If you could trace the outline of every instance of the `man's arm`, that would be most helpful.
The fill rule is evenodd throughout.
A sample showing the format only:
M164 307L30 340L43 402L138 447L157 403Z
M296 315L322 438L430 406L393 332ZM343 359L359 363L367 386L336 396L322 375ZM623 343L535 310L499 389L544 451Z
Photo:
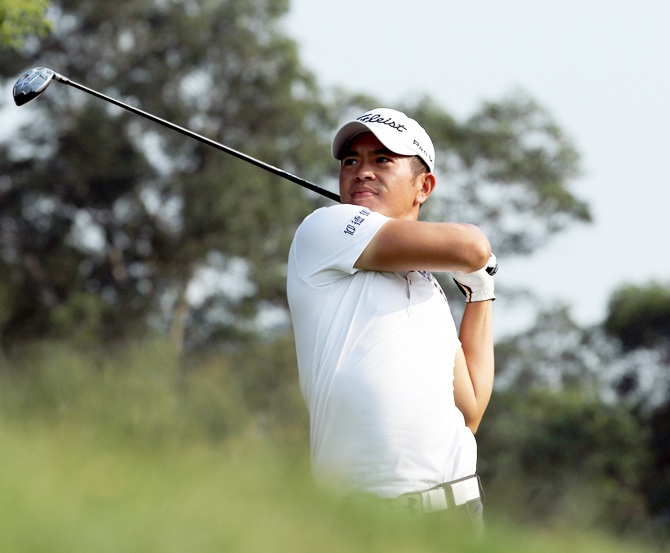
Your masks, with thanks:
M492 394L494 378L494 356L492 322L492 300L466 303L461 325L459 336L462 346L458 351L456 356L454 374L454 392L456 405L463 414L467 426L476 433Z
M391 219L382 226L360 256L354 266L359 269L382 271L424 270L440 272L465 273L458 278L464 282L469 293L459 335L462 346L457 353L454 372L454 391L456 405L464 415L466 423L473 433L477 430L492 394L494 370L492 319L492 300L479 300L494 297L488 280L495 271L487 271L488 264L495 261L489 241L481 230L474 225L455 223L434 223Z
M491 252L490 243L482 231L474 225L457 223L439 223L391 219L382 226L357 260L354 266L359 269L391 272L411 270L474 272L485 265L489 259Z

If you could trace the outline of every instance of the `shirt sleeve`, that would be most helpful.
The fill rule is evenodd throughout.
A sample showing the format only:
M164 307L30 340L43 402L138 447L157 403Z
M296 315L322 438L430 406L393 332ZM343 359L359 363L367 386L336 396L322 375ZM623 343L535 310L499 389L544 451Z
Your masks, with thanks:
M301 278L310 284L316 286L324 285L359 271L353 266L377 232L389 218L379 213L360 206L344 204L318 209L306 218L296 231L293 246L297 271Z

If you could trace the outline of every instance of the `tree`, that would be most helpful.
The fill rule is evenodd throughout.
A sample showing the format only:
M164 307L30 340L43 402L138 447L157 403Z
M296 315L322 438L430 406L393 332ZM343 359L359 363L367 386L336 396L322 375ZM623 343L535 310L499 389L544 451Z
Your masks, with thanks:
M0 156L3 178L0 188L2 272L0 287L9 300L0 314L0 334L5 342L48 335L115 336L142 333L148 320L186 344L237 343L259 332L258 320L268 313L285 314L284 265L293 231L301 219L323 201L265 172L63 86L21 109L30 114L22 135L2 144ZM0 62L0 74L12 79L29 65L48 65L73 79L306 178L331 184L336 170L327 147L338 121L378 103L376 99L342 91L325 94L298 60L296 44L282 33L279 23L288 6L287 0L247 0L166 2L134 0L117 5L87 0L61 0L53 3L54 33ZM494 239L496 252L526 253L571 222L588 220L588 208L569 191L569 182L577 173L577 154L547 114L527 98L517 98L489 104L467 121L458 123L429 99L403 109L426 124L445 160L440 167L457 191L425 213L427 217L466 220L482 224ZM216 292L194 298L194 289L204 290L203 281Z
M657 283L652 283L645 285L624 284L613 292L608 303L607 313L602 325L603 331L616 345L617 360L611 365L617 369L612 372L616 375L615 388L620 396L637 405L639 409L647 412L670 399L670 377L667 372L670 361L670 288Z
M51 24L46 15L46 11L49 4L49 0L3 0L0 4L0 45L15 49L21 48L24 44L26 38L33 35L43 37L51 28Z
M634 535L645 529L648 514L643 480L650 466L648 443L649 429L639 423L635 416L623 406L606 402L578 390L558 392L538 388L526 394L510 388L495 394L485 420L478 433L479 454L478 471L483 480L493 508L511 514L515 518L543 524L551 522L574 527L607 529L621 535Z
M30 105L31 119L22 139L4 144L0 159L6 176L0 198L3 226L4 290L16 300L4 309L4 341L56 332L76 333L78 323L110 338L139 330L143 318L168 306L169 318L177 320L175 335L183 336L178 319L190 283L216 252L217 264L225 269L243 258L246 274L227 276L253 289L253 298L232 294L215 298L218 325L236 334L265 305L284 304L282 268L293 227L318 202L311 196L235 159L161 129L63 86ZM40 44L39 51L25 50L22 56L3 57L1 73L15 76L19 68L38 63L51 66L79 81L80 74L99 89L238 149L308 177L321 168L313 153L325 147L322 126L334 125L330 112L319 102L314 78L298 65L295 44L278 30L277 21L287 8L285 0L165 3L141 0L114 5L85 0L54 2L56 30Z
M647 499L650 512L660 521L659 527L664 529L664 536L667 541L670 537L667 522L670 517L670 477L668 469L670 458L670 367L670 286L652 282L645 285L624 284L610 296L603 328L619 344L622 360L618 390L621 396L634 403L640 421L651 432L650 445L652 465L645 475Z
M456 121L427 98L420 102L411 110L421 121L425 121L427 130L438 146L437 160L441 172L436 205L430 206L431 216L438 219L474 222L486 230L498 255L527 255L574 222L589 223L591 219L589 206L570 191L571 180L579 175L579 154L549 113L536 102L520 92L496 102L485 102L475 114L463 122Z
M607 316L604 322L604 327L607 332L618 339L626 352L641 348L658 348L665 351L670 363L670 286L664 286L658 283L652 283L644 286L628 285L622 286L612 294L608 305Z
M653 283L642 286L625 285L611 295L606 317L602 324L584 329L573 321L566 307L542 310L531 329L496 343L497 383L492 403L479 435L481 473L490 479L494 497L515 496L515 503L530 506L524 516L554 517L570 505L562 502L572 493L571 504L579 507L577 516L588 522L611 520L621 530L648 531L648 535L668 540L667 521L670 514L670 482L667 471L670 449L668 417L670 410L670 381L668 369L668 330L665 323L670 317L668 288ZM520 498L511 491L517 486L528 497ZM550 496L554 505L543 501Z
M542 309L529 329L518 334L496 342L496 363L497 367L496 386L500 389L514 389L520 393L525 394L537 389L545 389L557 392L567 391L585 393L595 398L607 395L606 391L610 385L607 374L603 373L602 367L607 366L616 358L617 347L603 335L599 328L583 328L574 321L567 306L559 305Z

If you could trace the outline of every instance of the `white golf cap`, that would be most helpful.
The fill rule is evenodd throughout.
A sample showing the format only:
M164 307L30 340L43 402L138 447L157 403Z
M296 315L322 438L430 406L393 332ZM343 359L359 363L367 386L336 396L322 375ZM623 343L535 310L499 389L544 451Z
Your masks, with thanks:
M356 119L346 123L337 131L332 144L332 153L335 159L342 159L345 146L357 135L369 131L373 133L382 144L392 152L402 155L416 155L420 156L432 172L434 168L435 153L433 143L424 129L413 119L401 112L390 108L376 108L365 113Z

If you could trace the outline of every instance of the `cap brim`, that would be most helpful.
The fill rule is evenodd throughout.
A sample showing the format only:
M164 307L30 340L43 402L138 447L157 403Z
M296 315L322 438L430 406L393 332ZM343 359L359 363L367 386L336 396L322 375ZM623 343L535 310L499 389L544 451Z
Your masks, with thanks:
M332 154L335 159L342 159L342 151L348 142L357 135L370 130L366 125L358 121L350 121L341 127L334 137L332 144Z

